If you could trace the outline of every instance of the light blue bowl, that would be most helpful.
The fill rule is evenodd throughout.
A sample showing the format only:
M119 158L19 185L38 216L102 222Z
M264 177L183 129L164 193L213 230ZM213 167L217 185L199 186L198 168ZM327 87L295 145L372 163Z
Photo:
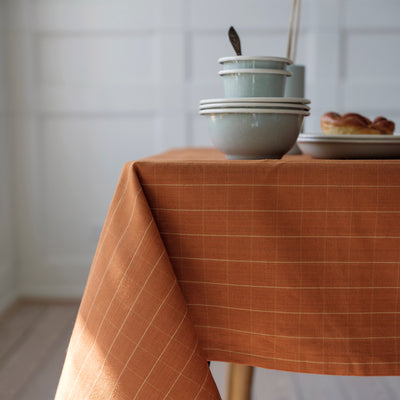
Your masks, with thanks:
M310 115L307 111L300 110L252 109L248 108L242 109L230 109L215 109L201 110L200 114L206 116L208 120L209 130L211 139L216 148L226 155L227 159L279 159L293 147L297 139L303 123L304 117Z
M251 68L260 69L258 68L267 69L281 69L283 70L287 68L287 66L293 64L293 61L287 58L278 57L256 56L234 56L232 57L224 57L219 59L218 61L222 66L223 70L236 69L247 69Z
M288 71L271 69L237 69L233 70L223 70L218 72L223 79L225 97L231 98L248 97L283 97L285 90L286 78L292 74Z

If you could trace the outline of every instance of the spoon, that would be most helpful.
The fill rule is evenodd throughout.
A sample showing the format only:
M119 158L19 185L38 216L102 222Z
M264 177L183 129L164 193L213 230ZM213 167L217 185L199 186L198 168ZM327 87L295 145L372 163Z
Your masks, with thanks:
M241 47L240 40L239 36L233 26L231 26L228 33L230 42L232 45L238 57L242 55L241 51Z

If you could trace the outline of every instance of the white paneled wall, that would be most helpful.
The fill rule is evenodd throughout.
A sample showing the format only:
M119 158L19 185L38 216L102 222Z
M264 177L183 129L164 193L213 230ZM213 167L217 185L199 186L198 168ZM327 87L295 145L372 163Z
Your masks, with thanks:
M16 297L16 274L14 266L14 261L12 212L10 184L11 176L9 147L10 149L10 141L9 132L7 128L7 96L6 73L5 40L5 31L4 4L0 2L0 312L4 310Z
M354 109L369 115L382 114L394 120L400 128L400 79L398 74L400 61L400 2L396 0L385 0L380 2L357 0L344 1L342 12L341 38L342 56L343 62L340 67L341 71L340 75L341 81L340 89L342 110Z
M7 28L7 38L0 36L0 253L0 305L12 297L15 280L13 262L17 267L18 292L26 296L77 297L82 293L104 219L124 162L178 146L210 146L205 122L197 113L198 101L203 98L222 97L222 86L218 73L217 58L233 54L227 35L228 27L233 24L240 34L244 54L285 56L291 0L0 0L0 23ZM305 131L319 131L319 117L326 111L359 112L371 117L382 115L394 119L400 129L400 0L303 0L302 18L297 63L306 65L306 96L312 100L312 114L306 121ZM280 399L292 399L302 381L292 380L290 388L279 378L272 379ZM332 394L330 398L354 398L350 389L343 394ZM303 398L325 398L316 388ZM12 241L12 207L15 212L15 247ZM364 386L366 398L379 398ZM12 175L12 204L9 188ZM9 97L4 96L7 82ZM259 390L266 394L268 387Z
M113 0L2 0L8 27L8 50L2 50L3 60L8 59L10 95L10 132L13 138L13 155L15 204L17 208L17 234L19 278L22 293L33 295L79 295L82 291L96 242L123 162L172 147L187 145L210 145L204 120L196 114L199 99L223 96L216 59L233 53L225 32L233 24L241 34L243 51L247 54L285 55L291 0L201 0L152 0ZM297 62L307 66L306 96L312 99L312 116L306 121L306 130L318 131L320 114L328 110L363 112L372 117L381 113L400 123L400 81L397 72L400 61L399 41L400 37L400 2L394 0L360 0L303 0L302 20Z
M76 297L81 295L103 222L119 175L124 162L164 150L168 147L186 144L185 130L184 57L183 2L154 1L150 7L147 1L43 1L20 0L7 2L9 30L9 65L12 111L10 128L14 137L14 167L19 180L14 183L18 210L17 224L19 280L20 294L32 296Z
M210 146L205 121L197 113L199 99L223 96L217 58L233 53L227 37L228 26L234 25L241 35L243 52L249 54L285 56L291 0L152 0L2 0L8 24L8 64L10 92L10 129L13 139L13 168L17 179L14 183L20 291L25 295L79 296L82 291L103 221L122 166L124 162L177 146ZM312 114L306 121L305 131L318 131L320 115L328 110L360 112L373 117L381 114L394 119L400 127L400 80L397 73L400 62L400 2L396 0L304 0L297 63L307 65L306 96L312 100Z

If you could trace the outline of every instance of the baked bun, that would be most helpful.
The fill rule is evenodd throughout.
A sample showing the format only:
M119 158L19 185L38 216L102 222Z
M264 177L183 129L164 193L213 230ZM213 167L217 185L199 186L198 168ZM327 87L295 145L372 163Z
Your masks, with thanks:
M381 116L378 117L373 121L357 113L348 113L343 115L333 112L328 112L321 116L321 128L324 134L333 135L392 135L395 128L395 123Z

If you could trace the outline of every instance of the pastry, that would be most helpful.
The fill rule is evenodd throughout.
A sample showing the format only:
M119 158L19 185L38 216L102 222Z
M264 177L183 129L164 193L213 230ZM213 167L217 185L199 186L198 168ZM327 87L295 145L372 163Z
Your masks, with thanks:
M389 120L384 117L380 116L376 118L372 121L362 115L355 113L349 113L342 115L335 112L328 112L321 116L321 128L324 134L333 135L345 135L349 134L364 135L392 135L395 128L394 122Z

